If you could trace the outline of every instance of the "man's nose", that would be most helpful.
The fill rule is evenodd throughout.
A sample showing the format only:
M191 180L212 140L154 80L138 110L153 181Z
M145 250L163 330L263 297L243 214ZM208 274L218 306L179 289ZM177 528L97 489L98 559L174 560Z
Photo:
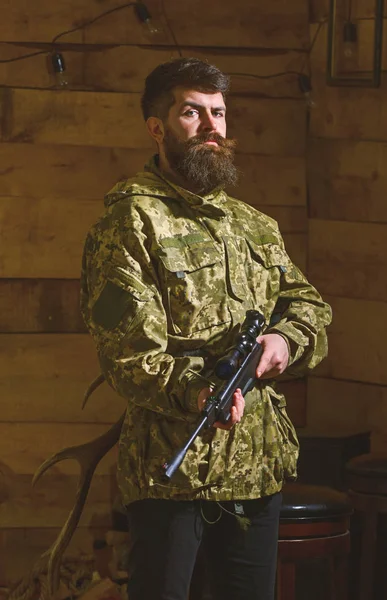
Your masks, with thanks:
M216 131L217 127L216 118L210 113L205 113L202 117L201 129L204 131Z

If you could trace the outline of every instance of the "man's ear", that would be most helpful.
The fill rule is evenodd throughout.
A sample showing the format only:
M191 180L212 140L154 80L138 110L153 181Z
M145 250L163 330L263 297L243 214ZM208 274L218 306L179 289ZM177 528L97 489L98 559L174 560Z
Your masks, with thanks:
M147 129L151 137L159 144L163 141L165 133L164 125L161 119L157 117L152 116L147 119L146 123Z

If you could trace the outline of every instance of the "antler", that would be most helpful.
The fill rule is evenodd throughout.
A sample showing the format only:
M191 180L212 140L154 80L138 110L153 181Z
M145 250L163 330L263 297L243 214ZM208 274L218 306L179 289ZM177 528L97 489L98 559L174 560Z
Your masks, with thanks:
M102 458L118 441L125 416L125 412L116 423L104 434L87 443L62 449L44 462L38 469L34 476L32 483L33 486L50 467L63 460L72 459L77 460L80 466L80 475L77 488L74 506L58 537L50 548L42 555L41 559L48 557L48 572L47 576L50 594L58 590L60 575L60 567L63 555L79 522L95 469ZM86 395L87 396L101 383L104 379L98 378L90 387Z

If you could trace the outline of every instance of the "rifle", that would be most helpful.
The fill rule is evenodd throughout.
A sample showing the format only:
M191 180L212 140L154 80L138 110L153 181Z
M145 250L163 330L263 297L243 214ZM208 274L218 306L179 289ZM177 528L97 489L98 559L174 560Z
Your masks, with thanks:
M248 310L240 331L235 338L235 342L224 357L218 360L214 369L216 376L224 382L207 398L199 417L198 424L187 442L175 455L170 462L163 465L164 476L169 481L183 461L190 446L203 429L211 427L217 421L227 424L230 418L230 413L233 400L233 395L236 389L240 388L243 396L253 389L256 381L256 369L262 353L262 347L255 339L261 334L264 323L264 316L257 310Z

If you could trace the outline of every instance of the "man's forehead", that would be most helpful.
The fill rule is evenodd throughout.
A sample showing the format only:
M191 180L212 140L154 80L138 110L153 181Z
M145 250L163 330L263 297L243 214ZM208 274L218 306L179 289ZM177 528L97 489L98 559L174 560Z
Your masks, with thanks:
M223 96L221 92L202 92L194 89L190 89L179 87L173 89L173 93L175 100L175 106L180 107L180 106L192 103L193 104L199 104L203 106L214 107L224 107L225 104Z

